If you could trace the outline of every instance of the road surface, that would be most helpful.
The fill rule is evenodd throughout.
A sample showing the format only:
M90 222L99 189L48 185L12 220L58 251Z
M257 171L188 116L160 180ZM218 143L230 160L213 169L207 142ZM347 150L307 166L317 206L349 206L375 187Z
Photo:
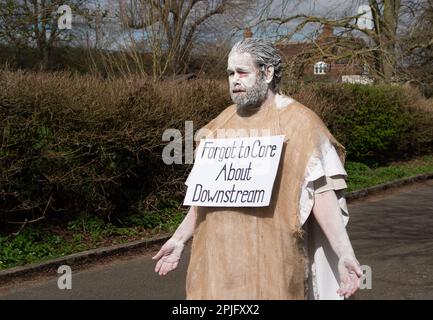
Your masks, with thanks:
M370 266L372 270L372 289L360 290L355 299L433 299L433 179L386 194L349 204L350 219L348 230L354 249L361 264ZM60 290L57 285L59 275L55 272L31 281L20 282L0 288L0 299L185 299L185 280L187 265L189 258L189 246L187 248L178 269L164 277L160 277L153 271L155 263L151 259L153 252L137 256L115 259L106 263L93 265L85 269L75 270L72 265L72 290Z

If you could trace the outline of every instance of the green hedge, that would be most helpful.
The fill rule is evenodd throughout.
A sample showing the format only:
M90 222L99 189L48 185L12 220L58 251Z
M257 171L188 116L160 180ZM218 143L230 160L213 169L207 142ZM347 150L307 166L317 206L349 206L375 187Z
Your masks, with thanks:
M383 165L391 161L405 159L417 155L430 154L433 150L433 100L428 101L422 98L420 94L412 89L399 86L339 84L318 84L305 87L288 87L288 92L293 91L296 98L316 111L326 122L330 130L342 144L346 147L348 160L365 163L372 166Z
M58 216L74 216L86 212L100 215L109 220L113 214L134 214L159 207L159 203L172 197L180 199L184 191L184 176L188 166L166 166L161 160L161 154L164 144L161 139L163 131L167 128L176 128L184 132L184 120L194 120L196 129L207 121L205 116L215 117L229 102L224 84L213 81L200 81L179 84L173 83L153 84L137 78L107 80L106 79L60 73L51 74L15 72L0 72L0 131L2 135L0 154L0 220L5 221L15 221L34 220L46 213Z
M154 84L135 77L110 79L64 73L39 73L11 72L3 70L0 74L0 222L31 221L43 216L71 218L84 213L96 214L109 220L115 215L138 214L158 209L171 199L181 201L185 192L184 181L191 165L166 166L160 159L164 144L161 139L163 131L168 128L176 128L184 132L184 121L193 120L196 131L230 104L226 81L197 80L183 83L166 82ZM432 110L431 101L422 100L416 93L397 87L384 87L324 84L284 88L294 97L313 109L322 117L336 137L346 146L349 160L372 164L432 152Z

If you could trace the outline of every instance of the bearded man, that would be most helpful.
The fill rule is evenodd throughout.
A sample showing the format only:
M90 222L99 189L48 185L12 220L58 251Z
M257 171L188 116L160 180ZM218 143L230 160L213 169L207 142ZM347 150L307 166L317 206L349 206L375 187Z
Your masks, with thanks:
M263 207L218 207L192 206L185 218L173 235L153 258L158 261L154 270L162 276L176 268L186 241L194 235L186 285L187 299L341 299L350 297L358 289L362 273L345 228L348 221L348 212L343 192L346 187L345 179L347 174L344 169L345 149L332 135L318 116L311 110L289 97L279 93L282 69L280 56L270 41L249 38L235 44L229 55L227 68L231 97L234 103L204 127L208 139L218 130L241 129L245 132L265 130L272 135L284 135L285 139L269 206Z

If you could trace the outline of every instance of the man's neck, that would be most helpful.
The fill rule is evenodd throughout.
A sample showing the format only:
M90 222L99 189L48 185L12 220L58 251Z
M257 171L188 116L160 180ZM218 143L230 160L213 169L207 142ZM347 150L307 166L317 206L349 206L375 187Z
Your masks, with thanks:
M271 90L269 89L267 93L266 99L263 101L262 106L267 106L271 105L274 101L275 97L275 93Z

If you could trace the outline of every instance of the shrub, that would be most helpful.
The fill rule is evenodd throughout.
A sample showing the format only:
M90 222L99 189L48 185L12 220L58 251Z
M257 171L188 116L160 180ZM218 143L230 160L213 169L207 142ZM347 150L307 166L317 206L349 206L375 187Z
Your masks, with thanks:
M346 147L348 160L364 163L375 166L399 159L405 159L415 155L425 154L432 151L433 133L431 127L433 120L433 104L425 101L415 90L398 86L382 86L343 84L317 84L306 87L294 87L294 97L308 106L321 116L334 136Z
M65 73L37 73L0 71L0 131L2 135L2 144L0 150L0 221L16 221L33 220L48 213L66 214L72 216L85 212L99 215L109 221L114 214L126 212L134 213L158 207L158 201L170 197L180 197L184 190L183 178L188 166L166 166L161 160L161 152L164 145L161 139L163 131L168 128L184 129L184 120L194 120L195 130L203 125L209 117L213 117L229 104L225 82L202 80L185 83L153 83L136 77L109 79Z

